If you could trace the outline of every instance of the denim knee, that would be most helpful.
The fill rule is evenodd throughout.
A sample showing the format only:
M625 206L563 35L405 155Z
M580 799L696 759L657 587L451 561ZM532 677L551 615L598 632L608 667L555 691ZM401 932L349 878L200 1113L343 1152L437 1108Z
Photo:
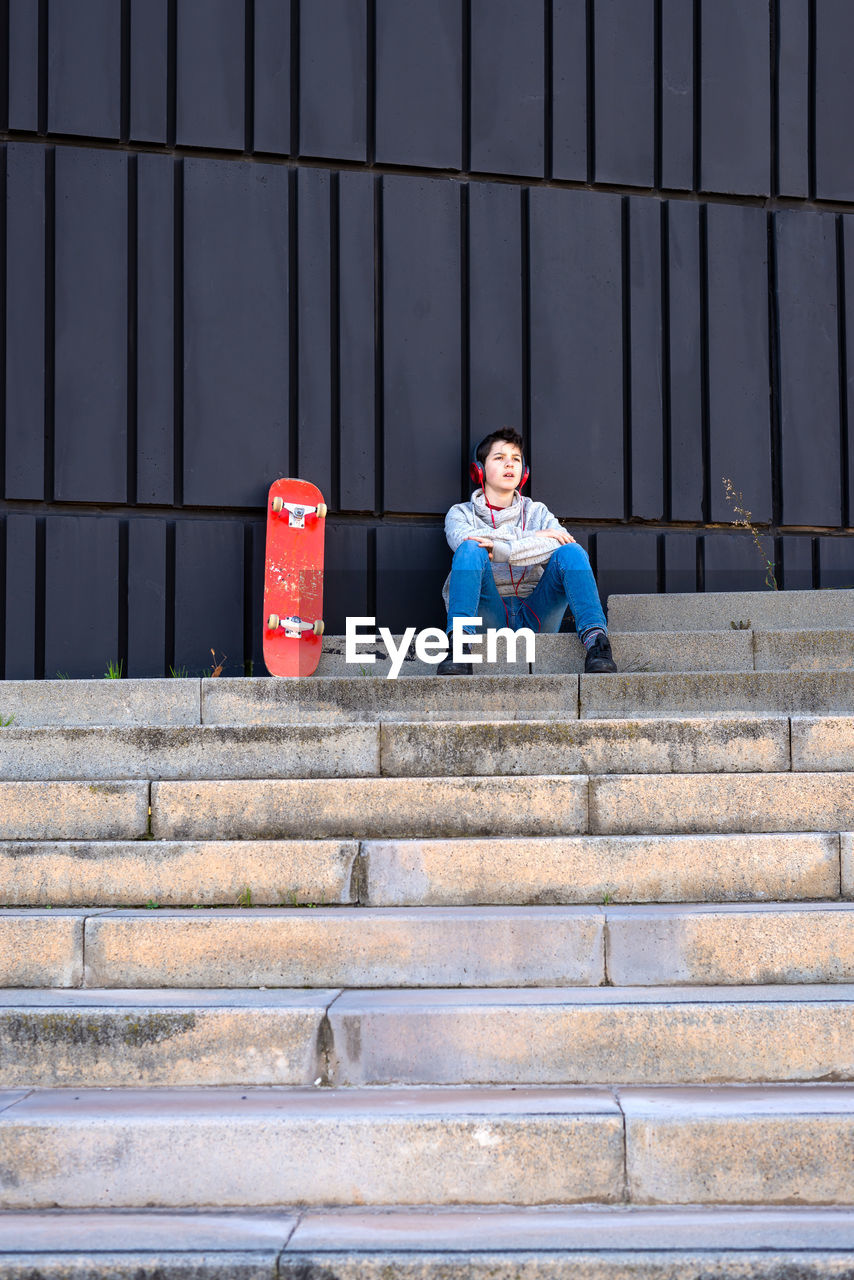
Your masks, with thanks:
M590 568L589 556L578 543L560 544L553 554L565 568L576 570Z
M480 568L488 561L488 553L486 548L480 546L473 540L469 539L462 542L453 555L452 569L469 568L467 569Z

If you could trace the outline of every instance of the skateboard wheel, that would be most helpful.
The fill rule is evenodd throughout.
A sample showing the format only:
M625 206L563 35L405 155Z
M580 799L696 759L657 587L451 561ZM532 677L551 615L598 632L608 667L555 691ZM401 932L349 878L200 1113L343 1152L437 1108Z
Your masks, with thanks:
M317 506L316 511L318 518L325 518L327 514L327 504L323 503L319 503Z
M275 614L271 614L268 618L267 623L268 629L272 630L276 630L279 628L280 620L279 616Z
M279 496L277 496L272 499L272 504L271 504L273 512L278 513L282 511L284 507L284 500Z
M324 633L324 620L316 620L313 624L313 634L317 636L322 636Z

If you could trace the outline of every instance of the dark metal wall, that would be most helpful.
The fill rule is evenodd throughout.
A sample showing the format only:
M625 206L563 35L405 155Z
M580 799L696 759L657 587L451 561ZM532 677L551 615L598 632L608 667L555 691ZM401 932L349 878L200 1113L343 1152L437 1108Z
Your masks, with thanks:
M854 452L848 346L854 342L854 8L846 0L23 0L0 0L8 58L0 60L0 104L8 102L0 167L3 415L0 424L0 671L6 678L98 674L119 658L130 675L203 668L224 653L230 673L259 666L264 489L278 473L313 478L329 498L327 629L342 630L346 614L373 614L390 627L443 621L439 591L450 557L440 527L446 507L466 496L469 443L504 422L523 429L532 467L531 495L546 501L590 548L603 592L762 587L766 569L748 533L732 530L722 477L742 491L785 587L854 585Z

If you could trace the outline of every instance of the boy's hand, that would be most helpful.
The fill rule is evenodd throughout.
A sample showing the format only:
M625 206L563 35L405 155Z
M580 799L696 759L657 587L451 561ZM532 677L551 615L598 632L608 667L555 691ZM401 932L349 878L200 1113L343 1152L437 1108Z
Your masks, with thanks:
M561 544L567 544L574 543L576 540L563 529L546 529L537 531L537 536L553 538Z
M471 535L465 540L474 540L480 546L487 549L489 559L493 560L493 549L494 549L492 540L479 535Z

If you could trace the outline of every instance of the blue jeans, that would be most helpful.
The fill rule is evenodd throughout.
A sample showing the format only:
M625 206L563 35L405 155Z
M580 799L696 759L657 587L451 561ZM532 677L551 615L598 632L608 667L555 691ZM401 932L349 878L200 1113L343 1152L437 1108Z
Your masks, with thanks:
M484 628L508 627L514 631L526 626L536 632L558 632L567 604L571 609L579 636L594 628L606 629L606 622L587 554L578 544L558 544L545 566L543 574L530 595L520 599L513 596L501 596L497 589L487 551L472 540L465 540L454 554L450 579L447 630L450 634L455 617L480 617Z

